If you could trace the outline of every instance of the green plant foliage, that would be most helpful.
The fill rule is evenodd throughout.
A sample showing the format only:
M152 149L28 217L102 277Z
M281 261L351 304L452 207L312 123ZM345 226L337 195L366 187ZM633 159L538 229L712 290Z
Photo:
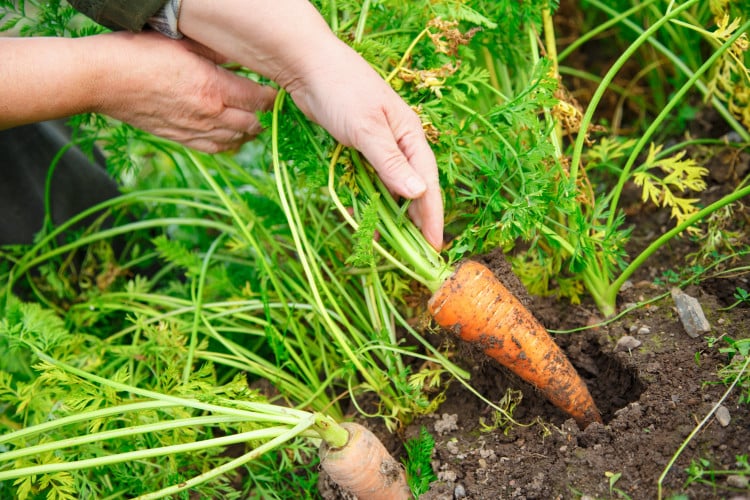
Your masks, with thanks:
M708 169L700 166L690 159L683 160L684 152L670 158L657 159L656 156L661 148L657 148L652 144L644 164L633 174L633 182L642 189L642 201L649 201L658 206L669 207L671 211L671 216L679 223L683 222L691 215L697 211L698 198L685 198L679 195L683 192L699 192L706 188L706 183L703 178L708 174ZM664 176L658 176L650 171L659 169Z
M735 40L731 47L723 56L717 66L712 79L709 83L709 89L720 99L728 104L729 109L743 124L746 128L750 128L750 68L748 68L748 59L746 55L750 46L750 40L745 32ZM732 2L717 1L711 3L712 12L714 12L717 28L707 36L719 43L726 42L740 27L742 21L750 18L748 12L741 12L736 3Z
M739 403L750 404L750 373L747 369L747 362L750 357L750 338L739 339L735 340L728 337L724 339L729 345L720 349L720 351L728 356L728 364L722 367L718 372L720 379L727 385L733 383L736 379L740 392L739 399Z
M124 383L166 394L206 401L260 401L260 397L248 388L243 376L223 384L216 379L216 372L209 362L197 367L186 382L181 381L187 341L185 337L165 324L144 329L142 342L132 345L101 341L92 337L68 332L59 317L35 304L25 304L12 297L5 305L0 337L16 356L26 360L32 370L19 371L5 363L0 374L0 401L15 412L6 414L0 425L4 434L19 428L138 401L137 397L83 379L48 361L36 360L36 352L47 352L57 359L92 371L114 383ZM196 453L163 458L153 462L142 461L111 465L94 473L58 472L23 477L10 484L4 483L4 491L13 491L13 498L35 498L42 493L51 498L105 497L114 493L129 497L155 490L179 477L187 477L229 461L232 457L218 448L208 448ZM254 425L246 423L232 428L217 421L216 426L168 428L143 434L129 433L106 442L92 441L67 449L64 458L55 452L43 452L2 464L1 470L84 460L132 451L193 442L220 434L250 430ZM183 408L167 406L134 412L124 412L63 427L13 443L12 449L40 446L77 435L84 436L138 425L166 423L171 419L188 418L193 413ZM237 494L226 478L195 491L210 497Z
M521 391L515 390L508 388L498 404L499 409L493 412L490 422L486 422L484 418L480 417L481 430L485 432L490 432L500 430L507 436L516 422L513 418L513 414L516 408L521 401L523 396Z
M421 425L418 437L407 440L404 446L408 457L404 461L406 469L407 479L411 490L416 498L427 492L431 483L437 479L431 464L432 454L435 444L435 440L425 427Z
M377 196L364 207L363 207L360 224L355 234L355 239L353 253L347 258L346 263L359 267L366 267L370 265L374 262L374 255L372 242L376 237L376 229L378 220L377 207Z
M316 449L308 441L301 441L294 446L276 453L265 455L251 466L246 468L247 478L244 491L238 493L238 499L269 500L298 500L302 491L309 499L315 499L320 497L317 493L319 462Z
M688 476L685 482L684 488L694 483L698 483L707 485L717 489L722 487L719 481L727 476L733 475L747 478L750 477L750 464L748 461L748 454L735 456L735 468L727 469L716 468L712 464L711 460L704 458L692 459L689 466L685 470Z

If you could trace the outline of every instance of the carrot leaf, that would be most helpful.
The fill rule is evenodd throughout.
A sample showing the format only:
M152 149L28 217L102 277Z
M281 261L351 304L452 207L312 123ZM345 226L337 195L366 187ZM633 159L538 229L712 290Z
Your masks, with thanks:
M405 444L405 449L408 457L404 460L407 476L407 481L412 492L417 498L428 491L430 483L438 479L431 465L432 453L435 445L435 441L432 435L428 431L425 426L421 426L418 437L408 440Z
M353 252L346 260L347 264L351 264L358 267L368 267L374 264L374 254L372 242L375 238L376 229L378 222L378 207L377 202L379 198L379 194L375 193L372 199L368 200L362 211L359 227L354 235L354 245Z

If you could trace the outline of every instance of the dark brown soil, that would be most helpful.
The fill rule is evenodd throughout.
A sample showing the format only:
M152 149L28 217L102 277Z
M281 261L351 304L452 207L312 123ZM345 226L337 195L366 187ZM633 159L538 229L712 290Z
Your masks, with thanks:
M749 289L747 275L724 279L712 279L684 290L698 299L713 329L707 335L691 339L681 324L671 297L635 309L611 323L573 333L556 333L556 338L588 385L602 413L604 425L594 424L583 430L529 386L481 354L466 348L460 351L463 366L472 373L472 384L486 398L497 403L509 389L521 391L522 398L512 415L519 424L491 428L493 410L457 382L450 386L447 399L436 412L413 423L403 433L402 439L414 438L424 425L436 440L432 464L438 477L422 500L467 499L655 499L659 478L663 475L663 499L750 499L750 489L738 487L725 475L717 477L713 486L688 481L686 469L692 461L705 460L716 470L736 469L736 455L750 455L750 405L739 402L736 388L723 402L732 420L724 426L713 416L690 440L686 439L721 399L727 388L717 379L717 371L728 359L719 349L723 344L709 345L709 338L725 336L737 339L750 337L747 307L721 311L732 301L731 292L738 286ZM601 321L593 305L573 305L548 299L530 298L499 254L483 258L550 330L562 331ZM654 285L653 278L676 266L674 247L667 258L663 255L644 267L636 283L620 294L622 310L668 291L670 285ZM642 343L631 351L617 346L617 341L628 334ZM402 454L397 438L382 431L381 435L396 455ZM326 485L324 498L349 498ZM689 243L682 241L681 253L690 253ZM679 455L672 467L666 467L675 454Z
M717 369L728 361L717 345L708 346L707 337L725 335L735 339L750 337L747 320L748 308L718 311L726 305L709 290L722 286L714 280L707 287L688 287L688 292L698 298L714 329L705 337L689 338L676 315L671 297L633 311L607 325L576 333L555 336L584 378L603 415L604 425L594 424L583 430L539 395L534 388L512 376L508 371L468 350L463 353L465 367L472 372L472 385L488 399L498 402L509 388L522 391L522 399L512 415L520 424L491 429L493 410L457 383L450 385L447 399L438 412L413 423L405 430L403 439L414 438L424 425L436 440L432 465L439 478L421 498L425 500L464 499L601 499L614 498L657 499L657 484L667 465L702 419L710 413L727 388L717 380ZM732 487L725 476L717 477L714 487L696 483L686 485L690 462L706 458L715 469L736 469L735 456L750 454L750 406L738 402L739 393L735 389L723 403L732 418L726 427L713 418L691 439L663 480L663 498L750 500L750 490ZM597 315L593 308L537 299L530 306L547 327L557 330L585 325ZM626 305L660 294L664 289L643 282L621 294ZM617 340L629 334L643 343L633 350L617 349ZM328 484L324 498L350 498L335 492ZM398 444L383 432L382 436L399 455ZM620 476L610 489L610 477Z

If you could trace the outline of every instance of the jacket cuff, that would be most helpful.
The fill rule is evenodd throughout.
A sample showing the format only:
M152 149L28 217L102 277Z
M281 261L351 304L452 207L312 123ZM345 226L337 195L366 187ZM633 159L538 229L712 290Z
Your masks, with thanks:
M142 31L147 22L165 5L166 0L68 0L72 6L92 19L99 24L114 30L126 30L134 32Z
M168 0L163 7L158 10L155 15L150 18L147 24L160 33L172 39L180 39L184 36L179 32L178 25L179 14L180 12L181 0Z

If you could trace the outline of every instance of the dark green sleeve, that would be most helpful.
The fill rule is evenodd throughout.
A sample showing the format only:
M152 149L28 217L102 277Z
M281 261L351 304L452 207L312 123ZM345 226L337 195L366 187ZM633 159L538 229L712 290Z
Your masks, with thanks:
M68 0L72 6L98 23L113 30L127 30L135 32L141 31L149 18L153 16L166 2L166 0Z

